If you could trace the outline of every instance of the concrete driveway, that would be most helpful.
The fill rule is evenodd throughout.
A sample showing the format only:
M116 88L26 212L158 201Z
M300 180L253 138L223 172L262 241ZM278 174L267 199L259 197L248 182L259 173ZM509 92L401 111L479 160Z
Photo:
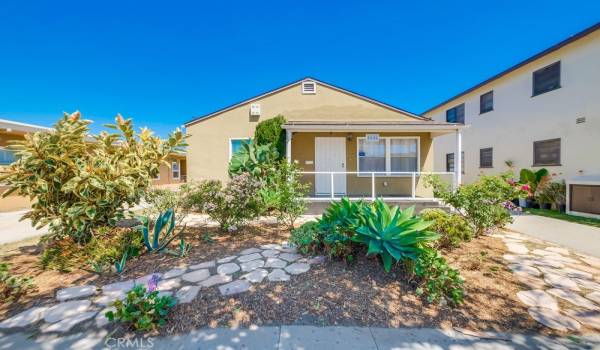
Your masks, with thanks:
M584 253L600 258L600 228L565 221L557 219L527 214L513 216L514 223L507 226L507 229L547 241Z
M43 235L47 233L48 229L45 227L39 231L33 228L29 220L19 221L22 215L26 214L26 211L18 211L16 212L12 212L0 213L0 244L16 242L29 238Z

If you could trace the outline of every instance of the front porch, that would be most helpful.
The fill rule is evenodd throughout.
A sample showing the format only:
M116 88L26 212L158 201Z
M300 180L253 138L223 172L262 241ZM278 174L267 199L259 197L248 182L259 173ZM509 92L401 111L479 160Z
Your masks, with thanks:
M302 169L303 181L309 185L309 199L314 202L327 202L345 196L355 199L373 200L378 197L389 201L408 200L415 202L429 202L435 199L430 189L425 187L424 178L428 175L437 175L455 187L461 183L460 158L456 163L455 172L435 172L433 164L433 141L435 137L455 132L458 141L456 154L461 155L461 130L465 125L429 121L411 122L333 122L329 123L317 122L289 122L282 127L286 128L288 161L298 162Z

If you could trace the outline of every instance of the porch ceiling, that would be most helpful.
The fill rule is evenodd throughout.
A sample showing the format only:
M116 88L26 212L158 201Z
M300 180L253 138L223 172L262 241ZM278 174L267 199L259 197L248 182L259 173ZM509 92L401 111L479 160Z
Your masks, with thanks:
M323 121L289 121L281 127L284 129L297 132L326 132L333 131L356 132L374 131L385 132L393 131L408 132L430 132L433 137L455 132L455 131L466 127L468 125L434 121L364 121L333 122Z

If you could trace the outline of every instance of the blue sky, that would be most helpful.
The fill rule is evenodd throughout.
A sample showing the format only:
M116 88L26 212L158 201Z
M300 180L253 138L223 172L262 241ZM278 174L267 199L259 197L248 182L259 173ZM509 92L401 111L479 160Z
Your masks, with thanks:
M189 1L95 1L21 1L4 0L0 4L0 118L50 125L65 111L79 110L98 125L112 121L117 112L133 118L137 126L148 126L162 135L190 119L306 76L311 76L418 113L504 69L593 24L600 20L600 1L388 1Z

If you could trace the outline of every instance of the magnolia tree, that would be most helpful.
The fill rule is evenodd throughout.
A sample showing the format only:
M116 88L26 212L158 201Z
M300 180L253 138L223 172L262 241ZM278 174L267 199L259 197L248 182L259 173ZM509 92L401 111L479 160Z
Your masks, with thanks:
M165 162L169 153L185 146L185 136L178 128L165 140L155 137L150 130L144 128L138 134L134 130L132 120L117 116L115 125L107 125L114 133L103 132L91 137L89 127L91 121L82 119L79 112L65 114L51 130L27 135L25 140L14 143L11 147L17 152L17 160L0 179L11 188L3 196L15 192L33 200L32 209L21 218L30 219L37 228L49 225L50 238L70 236L83 243L90 237L93 228L105 225L113 225L124 216L127 207L133 206L139 202L159 172L159 166Z

